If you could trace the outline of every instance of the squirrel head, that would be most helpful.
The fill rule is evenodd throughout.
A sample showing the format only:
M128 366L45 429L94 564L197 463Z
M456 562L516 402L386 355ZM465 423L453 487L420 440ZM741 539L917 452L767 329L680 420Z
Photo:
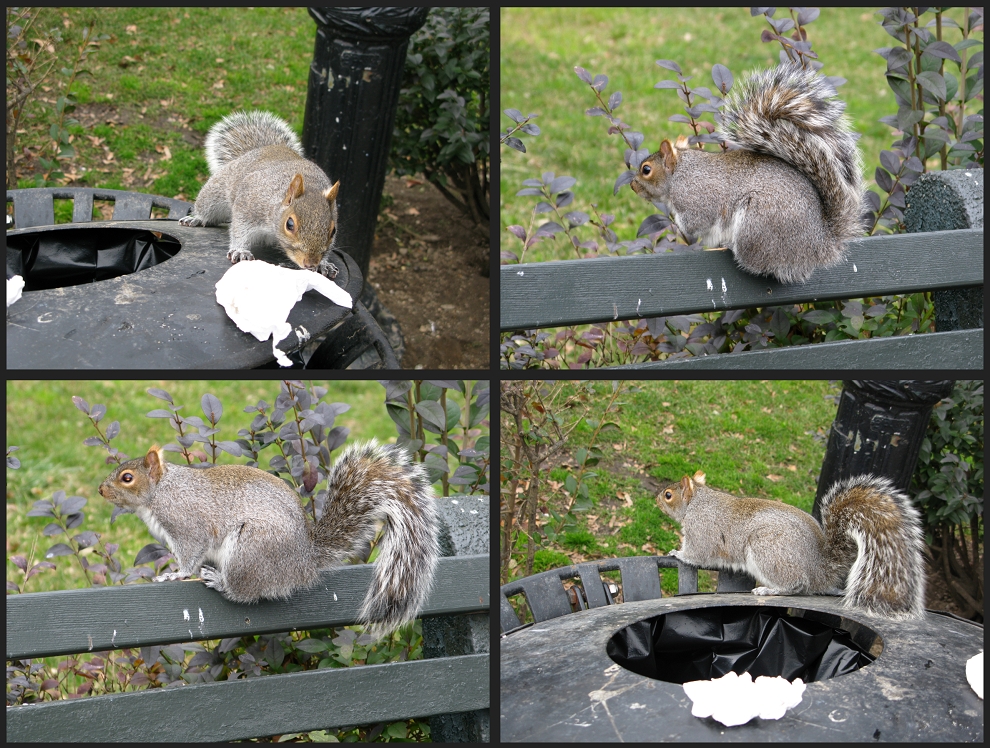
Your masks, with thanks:
M111 525L121 513L133 513L138 507L148 505L154 496L155 488L165 473L166 465L164 450L155 444L144 457L128 461L118 466L104 481L99 488L99 493L114 505Z
M324 191L315 190L306 191L303 174L297 173L290 182L282 203L281 227L278 235L279 241L286 255L302 269L316 270L326 252L333 248L337 230L337 214L336 199L339 189L339 180Z
M705 474L700 470L692 477L684 476L679 483L672 483L662 486L657 498L657 502L662 511L678 521L682 518L698 487L705 485Z
M630 184L632 190L645 199L652 201L656 200L665 201L664 185L675 169L679 160L679 153L689 148L689 140L684 136L679 136L674 143L667 139L663 140L658 151L649 156L641 162L638 172Z

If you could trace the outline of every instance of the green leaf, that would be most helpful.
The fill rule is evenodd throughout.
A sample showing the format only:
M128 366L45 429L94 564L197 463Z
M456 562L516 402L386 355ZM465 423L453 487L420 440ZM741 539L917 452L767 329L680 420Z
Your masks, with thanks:
M446 424L446 419L443 410L437 402L431 401L416 403L415 410L421 416L426 425L434 427L430 430L438 433L443 431Z

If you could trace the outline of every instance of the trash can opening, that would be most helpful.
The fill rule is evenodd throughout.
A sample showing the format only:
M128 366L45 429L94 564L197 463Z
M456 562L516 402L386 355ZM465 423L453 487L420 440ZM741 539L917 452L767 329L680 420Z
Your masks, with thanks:
M607 643L607 654L617 664L640 675L667 682L680 683L718 678L731 671L741 674L748 671L754 678L762 675L792 680L799 677L806 683L847 674L872 663L883 649L882 640L877 632L855 621L830 614L793 608L762 606L721 606L670 613L638 621L617 631Z
M145 270L169 259L178 253L182 245L175 238L161 233L144 230L120 228L77 228L60 230L47 227L14 236L8 236L7 261L7 278L20 274L25 280L25 292L91 283Z

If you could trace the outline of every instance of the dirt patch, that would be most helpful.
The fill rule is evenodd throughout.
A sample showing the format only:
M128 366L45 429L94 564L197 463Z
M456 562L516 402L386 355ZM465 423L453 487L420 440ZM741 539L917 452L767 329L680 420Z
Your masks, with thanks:
M374 288L380 300L397 319L401 326L406 348L402 363L403 368L444 369L485 369L490 367L490 279L481 275L483 261L487 265L487 241L473 224L456 210L434 186L423 180L391 176L386 178L384 191L393 201L379 217L372 249L368 281Z

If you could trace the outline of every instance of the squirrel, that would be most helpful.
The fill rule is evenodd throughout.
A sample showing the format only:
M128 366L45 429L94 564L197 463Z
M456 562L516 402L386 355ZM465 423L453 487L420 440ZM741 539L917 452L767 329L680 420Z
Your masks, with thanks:
M665 203L684 233L714 247L730 247L739 266L749 273L774 276L783 283L807 282L815 269L835 266L845 257L846 242L864 234L862 160L841 101L826 78L793 62L752 74L737 90L730 93L721 114L722 138L735 143L743 149L714 153L690 148L688 139L681 135L674 144L664 139L659 150L642 161L630 187L645 200Z
M232 113L210 128L205 144L206 157L212 175L198 194L192 213L178 221L182 226L214 226L229 222L230 247L227 255L232 263L254 259L251 249L256 242L276 243L290 261L302 268L317 271L333 280L339 271L327 258L333 248L337 231L337 205L339 181L332 184L320 167L305 158L302 147L295 133L285 121L268 112Z
M102 483L98 492L115 506L110 523L121 513L136 513L155 537L170 547L180 571L155 577L154 581L182 580L196 574L230 601L245 603L288 597L294 591L314 585L321 570L333 568L375 538L377 519L387 524L371 585L359 615L376 637L389 633L416 616L430 590L439 554L438 517L432 487L422 466L411 461L404 448L372 441L347 448L328 473L328 497L320 520L309 523L294 490L281 479L255 467L228 465L200 469L167 463L163 449L154 445L144 457L121 463Z
M682 524L683 547L668 554L689 565L746 572L761 585L751 591L757 595L825 594L844 595L844 605L888 620L923 618L925 580L921 518L907 496L886 479L865 474L836 482L821 500L821 525L809 514L793 506L758 498L739 498L706 486L702 472L661 488L657 501L661 510Z

